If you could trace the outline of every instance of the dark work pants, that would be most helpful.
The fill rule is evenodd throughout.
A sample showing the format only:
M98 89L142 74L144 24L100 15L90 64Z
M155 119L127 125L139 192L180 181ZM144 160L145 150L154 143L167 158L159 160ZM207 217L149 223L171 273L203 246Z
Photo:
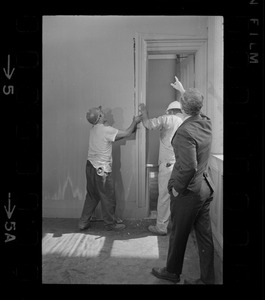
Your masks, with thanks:
M180 194L175 198L171 193L171 202L170 206L171 210L171 216L172 228L169 239L169 247L166 267L168 272L174 273L178 275L182 274L182 270L188 238L193 226L195 231L199 252L201 279L205 284L213 284L215 280L214 269L214 247L213 243L210 216L209 217L210 203L213 198L212 190L209 187L204 178L203 180L200 193L197 194L188 190L182 194Z
M90 161L87 161L86 168L86 178L87 182L86 191L87 189L86 197L81 217L79 223L81 225L87 225L89 222L100 200L101 202L101 207L102 217L105 225L111 225L115 223L114 217L116 204L114 192L114 187L112 175L111 173L108 173L103 176L99 176Z

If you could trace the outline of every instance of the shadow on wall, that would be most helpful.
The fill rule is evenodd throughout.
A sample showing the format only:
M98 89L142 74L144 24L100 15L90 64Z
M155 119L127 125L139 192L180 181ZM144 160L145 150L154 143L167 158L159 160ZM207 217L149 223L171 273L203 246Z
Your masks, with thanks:
M116 217L122 218L125 205L125 195L124 186L121 173L121 145L126 145L126 139L121 139L121 140L114 142L112 151L113 163L112 167L113 171L113 176L115 189L116 205ZM123 113L123 108L115 108L111 109L106 107L105 112L106 118L109 125L121 130L124 122Z

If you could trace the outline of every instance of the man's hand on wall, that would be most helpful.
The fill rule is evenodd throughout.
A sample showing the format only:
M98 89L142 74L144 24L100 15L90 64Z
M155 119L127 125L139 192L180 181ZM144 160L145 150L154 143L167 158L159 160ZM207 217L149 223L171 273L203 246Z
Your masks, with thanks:
M138 107L139 111L139 113L142 113L140 114L145 113L147 112L146 105L144 103L140 103Z

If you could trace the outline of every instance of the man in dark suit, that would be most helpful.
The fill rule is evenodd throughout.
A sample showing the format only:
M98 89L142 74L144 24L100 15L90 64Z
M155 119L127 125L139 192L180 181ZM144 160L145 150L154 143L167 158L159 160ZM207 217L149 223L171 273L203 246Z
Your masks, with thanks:
M168 185L168 190L171 196L170 201L171 217L172 227L169 239L169 246L166 267L162 268L152 268L152 274L159 278L169 280L176 283L180 281L186 248L187 243L190 232L194 228L199 251L201 277L199 279L193 280L185 280L184 284L214 284L215 280L214 269L214 249L212 236L211 223L209 215L210 206L213 196L214 188L207 171L211 148L212 135L211 120L200 112L203 105L203 95L196 89L190 89L184 91L180 101L184 120L173 136L172 140L176 161ZM179 83L176 77L175 87Z

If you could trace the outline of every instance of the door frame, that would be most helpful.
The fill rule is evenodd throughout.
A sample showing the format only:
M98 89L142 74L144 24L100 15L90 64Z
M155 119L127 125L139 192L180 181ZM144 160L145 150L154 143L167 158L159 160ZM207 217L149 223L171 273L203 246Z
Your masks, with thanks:
M207 37L202 37L180 36L136 33L135 38L135 98L134 100L135 114L138 115L138 105L142 103L146 104L146 88L147 70L148 54L152 54L195 53L195 86L204 94L206 103L207 103L207 94L206 92L208 79L207 78ZM148 217L149 211L149 200L147 199L146 178L146 132L142 123L136 133L136 197L137 211L136 215L141 218L144 217ZM203 105L206 110L208 105Z

